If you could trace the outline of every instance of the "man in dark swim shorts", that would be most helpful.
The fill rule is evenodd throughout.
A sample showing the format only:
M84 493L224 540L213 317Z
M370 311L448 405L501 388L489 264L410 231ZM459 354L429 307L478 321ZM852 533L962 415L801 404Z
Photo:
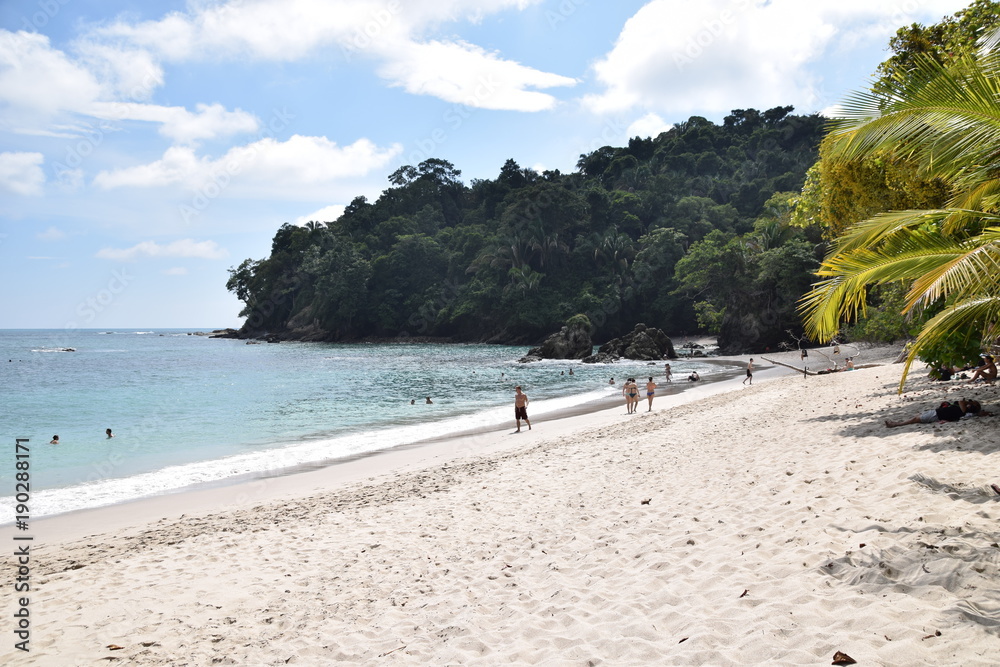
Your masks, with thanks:
M517 425L516 432L520 432L520 423L522 419L526 422L529 430L531 430L531 425L527 415L526 407L528 403L528 398L526 394L523 394L521 386L515 386L515 417Z

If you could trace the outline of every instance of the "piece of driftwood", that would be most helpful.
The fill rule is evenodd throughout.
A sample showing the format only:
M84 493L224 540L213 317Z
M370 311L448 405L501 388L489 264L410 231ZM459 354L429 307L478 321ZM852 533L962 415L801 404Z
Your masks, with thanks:
M817 375L817 373L806 368L802 368L767 358L768 357L760 357L766 362L782 366L797 371L795 372L803 373L806 375Z

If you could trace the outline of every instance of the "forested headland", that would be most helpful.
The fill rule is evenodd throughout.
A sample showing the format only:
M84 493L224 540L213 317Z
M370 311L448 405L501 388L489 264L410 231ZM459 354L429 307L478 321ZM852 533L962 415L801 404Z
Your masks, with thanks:
M343 341L408 337L521 344L535 343L578 313L589 316L595 341L622 335L638 321L671 333L717 332L724 348L762 348L787 338L786 329L802 330L794 305L809 286L823 253L819 232L789 225L792 201L800 193L807 171L816 161L824 124L821 117L794 115L790 106L766 110L734 110L720 125L695 116L654 138L632 138L626 147L606 146L580 157L575 173L535 172L508 159L495 178L463 183L457 166L436 158L398 169L389 178L390 186L373 202L358 196L337 220L282 225L274 237L270 258L246 261L232 270L228 287L245 303L243 335L275 334L293 339Z

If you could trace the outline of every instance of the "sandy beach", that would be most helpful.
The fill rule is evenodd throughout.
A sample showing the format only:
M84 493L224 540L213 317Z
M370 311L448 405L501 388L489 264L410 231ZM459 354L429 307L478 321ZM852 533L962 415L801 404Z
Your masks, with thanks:
M903 395L896 394L902 365L862 354L861 362L878 366L808 378L762 364L749 387L736 378L654 402L653 411L627 415L623 407L535 424L531 432L472 434L342 466L34 521L28 593L11 593L17 566L15 530L4 527L7 590L0 662L5 665L305 665L342 664L385 665L830 665L839 651L863 665L994 665L1000 643L999 504L990 484L999 483L1000 416L888 429L882 424L961 397L977 398L989 410L1000 413L1000 388L928 381L923 370L913 372ZM16 649L18 596L30 598L30 652ZM797 354L769 355L796 364Z

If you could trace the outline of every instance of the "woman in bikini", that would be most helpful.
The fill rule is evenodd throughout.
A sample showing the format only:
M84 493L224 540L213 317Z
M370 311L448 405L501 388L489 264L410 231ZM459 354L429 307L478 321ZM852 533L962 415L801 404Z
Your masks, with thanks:
M627 413L631 414L635 411L635 407L638 401L638 387L633 378L628 378L623 385L623 394L626 400Z
M648 404L649 406L647 411L651 411L652 404L655 393L656 385L652 377L649 377L646 387L647 393Z

